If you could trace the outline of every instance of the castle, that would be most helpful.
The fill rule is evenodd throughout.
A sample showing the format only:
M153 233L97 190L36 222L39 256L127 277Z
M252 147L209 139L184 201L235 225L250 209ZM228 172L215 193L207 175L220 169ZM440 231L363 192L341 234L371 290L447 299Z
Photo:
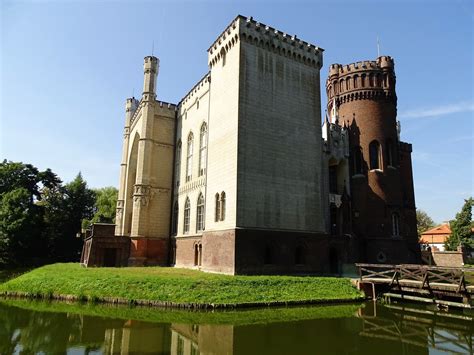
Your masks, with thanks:
M328 100L327 114L323 122L321 115L320 70L323 64L323 49L239 14L208 49L209 72L191 89L177 105L157 100L158 58L151 56L145 57L143 93L141 99L127 98L119 193L115 226L95 226L85 240L82 261L86 265L171 265L231 274L340 272L344 265L359 261L385 263L418 262L419 256L411 159L411 145L400 141L400 127L397 123L394 60L387 56L348 65L331 64L326 85Z

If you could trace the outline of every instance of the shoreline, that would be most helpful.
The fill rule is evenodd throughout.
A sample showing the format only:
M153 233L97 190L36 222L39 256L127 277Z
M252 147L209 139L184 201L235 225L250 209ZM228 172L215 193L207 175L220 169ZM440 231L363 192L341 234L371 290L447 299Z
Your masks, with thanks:
M141 299L129 299L118 297L96 297L69 295L53 294L32 294L27 292L15 291L4 291L0 293L0 299L13 299L74 302L80 304L82 303L93 304L123 305L169 309L200 310L220 310L231 309L231 310L256 308L257 309L276 307L322 305L329 305L352 304L364 302L369 299L364 296L352 299L343 298L339 299L315 299L301 300L279 301L257 302L223 303L183 303L168 301L151 300Z
M305 276L234 276L204 273L200 271L160 267L134 268L83 268L78 264L52 264L38 268L0 284L0 298L36 299L139 306L196 310L259 308L348 303L362 302L366 300L365 294L357 289L349 278Z

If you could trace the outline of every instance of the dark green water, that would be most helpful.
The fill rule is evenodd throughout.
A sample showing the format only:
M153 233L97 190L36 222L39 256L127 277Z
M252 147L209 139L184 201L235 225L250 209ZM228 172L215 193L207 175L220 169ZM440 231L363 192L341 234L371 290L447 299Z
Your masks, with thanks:
M438 312L433 310L395 305L384 306L375 304L288 308L206 313L202 312L174 311L140 308L100 306L22 301L0 301L0 354L9 354L206 354L418 354L473 353L474 323L472 314Z

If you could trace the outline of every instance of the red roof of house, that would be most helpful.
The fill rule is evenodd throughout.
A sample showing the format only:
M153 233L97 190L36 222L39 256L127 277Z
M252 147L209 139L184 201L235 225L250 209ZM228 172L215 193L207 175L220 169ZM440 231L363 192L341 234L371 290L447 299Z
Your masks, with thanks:
M445 223L446 224L443 224L428 230L422 233L422 236L427 235L449 235L451 234L451 230L450 229L449 224Z

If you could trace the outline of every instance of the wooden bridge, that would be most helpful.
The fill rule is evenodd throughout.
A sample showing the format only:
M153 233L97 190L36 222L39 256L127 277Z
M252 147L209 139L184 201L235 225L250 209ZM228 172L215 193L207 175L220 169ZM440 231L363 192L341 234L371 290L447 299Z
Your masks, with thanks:
M444 267L438 267L422 265L407 264L395 265L373 264L356 264L359 270L359 277L358 286L370 297L374 298L383 296L389 303L392 299L401 299L420 302L433 303L442 306L449 306L467 308L473 308L474 292L474 272L464 268Z

